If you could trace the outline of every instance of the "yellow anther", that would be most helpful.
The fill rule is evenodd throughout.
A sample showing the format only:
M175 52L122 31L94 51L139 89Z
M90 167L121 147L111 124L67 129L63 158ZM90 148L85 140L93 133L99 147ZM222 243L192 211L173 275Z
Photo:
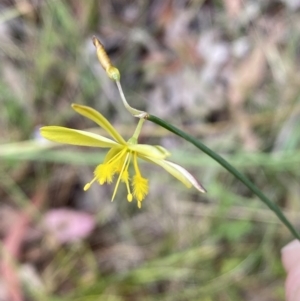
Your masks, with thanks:
M133 196L130 192L127 196L128 203L129 202L131 202L133 198Z
M96 176L94 179L93 177L93 180L85 185L83 189L85 191L87 191L96 180Z
M86 191L91 187L91 183L87 183L84 187L83 190Z

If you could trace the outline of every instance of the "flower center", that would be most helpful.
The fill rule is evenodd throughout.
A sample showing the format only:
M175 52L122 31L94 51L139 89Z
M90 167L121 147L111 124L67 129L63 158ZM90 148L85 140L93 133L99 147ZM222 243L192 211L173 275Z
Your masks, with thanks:
M86 192L96 180L101 186L105 183L109 184L113 182L113 178L115 174L119 174L113 194L111 199L113 202L120 183L121 182L125 183L127 191L127 199L130 203L134 197L137 200L139 209L142 201L148 193L148 180L142 177L138 166L137 157L137 153L128 149L129 148L125 147L117 152L108 160L101 164L97 166L94 172L94 177L91 182L88 183L83 187ZM133 157L133 165L135 174L130 181L128 169ZM131 187L132 185L133 193L131 191ZM131 181L131 186L129 183Z

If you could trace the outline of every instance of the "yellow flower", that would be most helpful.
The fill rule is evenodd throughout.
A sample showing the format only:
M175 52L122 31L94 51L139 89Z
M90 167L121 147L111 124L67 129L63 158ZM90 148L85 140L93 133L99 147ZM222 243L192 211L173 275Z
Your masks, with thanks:
M106 155L103 163L97 166L94 172L94 178L83 187L86 192L96 180L99 184L112 183L115 173L118 177L111 201L113 201L120 182L124 182L127 188L127 199L130 203L134 197L137 202L138 207L141 208L141 203L148 193L149 189L148 180L142 176L141 172L138 165L138 158L159 165L189 188L193 186L202 193L206 192L204 188L200 185L192 175L182 167L164 159L171 155L164 147L157 146L138 144L137 141L144 119L140 119L137 127L133 136L126 142L123 138L104 116L90 107L73 104L72 107L76 112L92 120L105 130L113 139L113 140L100 135L84 131L55 126L47 126L40 129L42 136L50 140L61 143L83 146L106 148L110 149ZM133 163L134 175L130 178L128 170L130 163Z

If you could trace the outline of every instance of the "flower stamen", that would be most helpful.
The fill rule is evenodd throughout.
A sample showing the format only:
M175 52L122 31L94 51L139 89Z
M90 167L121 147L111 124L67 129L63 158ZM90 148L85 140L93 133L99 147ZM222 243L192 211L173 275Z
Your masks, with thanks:
M128 202L131 202L133 198L133 195L132 195L129 183L129 179L128 172L127 170L131 160L130 161L130 157L127 164L127 165L123 173L122 177L122 181L125 182L128 194L127 193L127 198Z
M125 153L126 153L127 149L128 148L124 148L123 150L119 152L114 156L111 158L106 162L104 161L105 163L110 164L114 164L114 162L115 162L122 158Z
M142 201L148 193L149 189L148 183L148 179L142 177L142 176L138 167L137 158L137 156L135 152L134 155L134 167L136 174L133 178L132 181L133 190L133 194L138 203L138 208L141 208Z
M128 168L130 164L131 159L131 155L130 153L130 157L127 161L126 165L123 171L124 172L121 172L126 159L126 158L121 162L120 163L116 168L116 173L119 173L121 177L121 181L125 183L126 184L127 192L128 192L127 196L127 200L130 202L131 202L133 197L130 188L129 181L129 177Z
M130 158L128 161L128 159L130 155L130 153L127 153L126 157L125 159L121 170L115 187L111 201L113 201L116 194L116 192L117 190L122 177L123 172L126 171L127 171L129 163L130 163Z
M93 181L91 181L84 186L83 190L86 191L91 187L91 185L98 179L95 177L91 180Z

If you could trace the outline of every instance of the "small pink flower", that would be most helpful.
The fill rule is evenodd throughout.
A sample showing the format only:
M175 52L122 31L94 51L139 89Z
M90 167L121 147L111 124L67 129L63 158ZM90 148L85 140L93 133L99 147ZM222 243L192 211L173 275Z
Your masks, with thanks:
M53 209L47 212L44 217L42 223L46 230L50 232L60 243L69 243L83 239L89 236L95 226L95 222L94 217L89 214L65 208L66 209Z

